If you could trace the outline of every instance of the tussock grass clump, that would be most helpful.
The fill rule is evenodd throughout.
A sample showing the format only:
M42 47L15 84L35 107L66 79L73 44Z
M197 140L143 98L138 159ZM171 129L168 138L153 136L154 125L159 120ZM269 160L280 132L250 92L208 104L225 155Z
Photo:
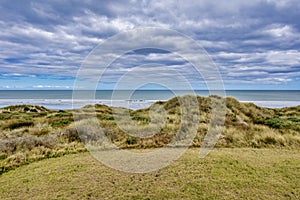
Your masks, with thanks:
M19 137L8 138L4 140L0 140L0 175L5 172L12 169L25 164L46 158L56 157L61 156L67 154L80 152L85 151L83 144L79 142L70 142L64 141L59 135L51 134L39 136L33 135L26 135Z
M45 124L39 123L37 125L31 128L24 130L25 131L31 134L31 135L40 136L49 134L51 131L52 130L51 127L49 127L48 123L43 123Z
M32 112L35 113L46 112L50 111L46 108L42 106L32 105L15 105L11 106L8 106L0 109L3 111L11 112L28 113Z
M56 144L56 140L55 136L51 135L43 136L40 137L32 135L24 135L23 137L9 138L5 140L1 140L0 143L0 152L4 152L10 154L14 153L16 151L26 150L30 150L34 148L39 146L43 146L49 148L51 148L55 146Z
M10 129L11 130L24 127L29 127L34 125L34 122L32 121L13 121L11 122L3 128L8 129Z
M65 130L66 131L61 132L61 136L66 140L69 142L78 141L80 141L80 138L76 128L74 127L72 127Z

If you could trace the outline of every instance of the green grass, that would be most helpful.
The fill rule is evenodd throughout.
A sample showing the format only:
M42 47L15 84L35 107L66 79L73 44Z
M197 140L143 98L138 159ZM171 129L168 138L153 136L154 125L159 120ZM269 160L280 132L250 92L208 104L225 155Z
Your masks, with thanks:
M198 159L199 149L194 148L187 151L180 159L163 169L145 174L134 174L117 171L103 165L86 153L73 154L58 158L52 158L27 165L8 172L0 176L0 199L273 199L300 199L300 150L252 149L254 148L215 149L204 159Z

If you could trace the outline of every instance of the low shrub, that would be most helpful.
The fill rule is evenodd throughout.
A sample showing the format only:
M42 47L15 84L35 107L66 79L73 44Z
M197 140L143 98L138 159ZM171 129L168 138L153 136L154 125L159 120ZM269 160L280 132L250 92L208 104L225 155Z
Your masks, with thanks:
M264 124L272 128L280 129L281 128L289 128L293 125L291 123L283 119L279 118L275 117L277 118L270 118L265 120Z
M104 120L114 120L114 117L111 115L105 115L101 118Z
M57 140L55 136L53 135L48 135L37 137L39 136L29 135L25 135L21 137L19 137L9 138L4 140L0 140L0 152L9 154L19 150L19 151L30 150L34 148L39 146L43 146L48 148L52 148L57 144Z
M56 114L55 113L55 117L68 117L73 115L74 114L70 113L63 111L65 112L60 112Z
M0 153L0 160L6 159L7 158L7 154L5 153Z
M67 119L61 119L63 120L59 120L50 122L50 125L53 126L63 126L67 125L71 123L71 121Z
M70 128L69 128L62 132L60 135L69 142L78 141L80 141L80 137L79 136L76 128L74 127Z
M150 120L150 118L145 116L135 115L137 116L133 116L132 119L133 120L138 121L149 122Z
M127 144L130 145L135 144L137 141L135 137L128 137L126 141Z
M6 127L6 129L10 129L11 130L24 127L29 127L34 125L34 122L32 121L21 121L17 122L13 122L9 123Z
M300 119L295 117L289 117L288 119L289 121L297 123L300 122Z

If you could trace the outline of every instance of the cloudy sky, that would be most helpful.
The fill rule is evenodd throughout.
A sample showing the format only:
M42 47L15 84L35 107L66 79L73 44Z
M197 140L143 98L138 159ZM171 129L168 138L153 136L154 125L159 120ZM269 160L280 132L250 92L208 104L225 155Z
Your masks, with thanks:
M141 1L94 1L90 0L72 1L47 0L43 1L18 1L0 0L0 89L72 89L77 73L85 59L94 48L116 34L138 28L151 27L165 28L177 31L192 39L206 50L218 68L224 82L226 89L300 89L300 4L298 0L259 0L245 1L241 0L223 1ZM128 52L112 63L99 89L107 89L112 87L120 74L134 70L136 66L144 66L143 70L134 71L140 75L151 68L151 63L160 66L156 74L156 80L163 79L168 75L169 69L175 69L186 77L195 89L204 89L201 80L206 78L197 77L186 60L174 53L162 50L144 49Z

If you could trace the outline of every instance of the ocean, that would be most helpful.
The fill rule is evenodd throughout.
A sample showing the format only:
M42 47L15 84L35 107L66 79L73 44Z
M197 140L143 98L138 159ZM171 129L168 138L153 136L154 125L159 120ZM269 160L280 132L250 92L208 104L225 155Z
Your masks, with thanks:
M169 99L177 95L182 95L194 93L198 95L205 96L212 94L220 94L220 91L195 90L194 92L183 90L170 91L166 90L138 90L133 92L128 90L115 91L109 90L98 90L94 93L95 98L86 98L92 92L88 91L80 91L80 98L73 98L73 90L2 90L0 93L0 107L4 107L10 105L30 104L43 106L50 109L67 109L78 108L88 104L92 104L97 103L112 106L116 106L125 107L133 109L137 109L144 108L159 100L164 101ZM243 102L252 102L259 106L275 108L294 106L300 105L300 90L227 90L225 92L226 96L231 96Z

